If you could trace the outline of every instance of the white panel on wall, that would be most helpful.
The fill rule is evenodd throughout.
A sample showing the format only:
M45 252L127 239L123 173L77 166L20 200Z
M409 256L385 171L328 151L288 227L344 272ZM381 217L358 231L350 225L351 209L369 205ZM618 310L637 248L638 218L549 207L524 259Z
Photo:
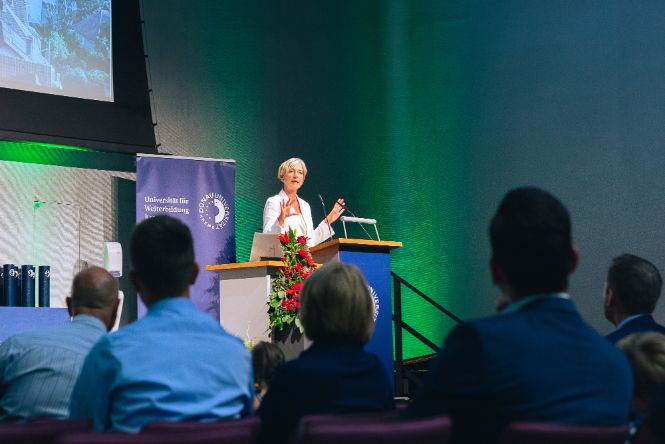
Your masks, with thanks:
M104 241L117 241L117 202L113 177L135 180L135 173L95 170L4 161L0 161L0 188L4 191L0 196L0 263L51 265L51 291L52 307L64 307L64 299L69 293L73 275L82 267L88 265L102 265L102 247Z
M73 276L83 267L80 258L80 207L78 203L56 202L45 202L34 206L32 248L33 252L28 256L34 259L34 266L45 265L50 265L51 275L50 287L51 291L50 307L62 308L66 307L65 297L69 295Z

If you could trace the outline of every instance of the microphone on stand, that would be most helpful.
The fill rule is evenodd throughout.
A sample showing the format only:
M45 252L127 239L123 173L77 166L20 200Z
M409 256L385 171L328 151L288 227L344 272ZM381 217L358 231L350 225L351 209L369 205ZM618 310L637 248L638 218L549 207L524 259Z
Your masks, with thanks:
M330 235L330 239L334 238L333 237L333 232L330 224L328 221L327 217L327 213L324 201L321 195L322 194L318 194L322 207L324 216L324 219L329 228Z
M338 200L335 204L339 205L353 217L357 219L359 219L346 205L341 203ZM373 240L372 236L370 234L366 229L362 223L359 223L359 225L371 241L372 240Z

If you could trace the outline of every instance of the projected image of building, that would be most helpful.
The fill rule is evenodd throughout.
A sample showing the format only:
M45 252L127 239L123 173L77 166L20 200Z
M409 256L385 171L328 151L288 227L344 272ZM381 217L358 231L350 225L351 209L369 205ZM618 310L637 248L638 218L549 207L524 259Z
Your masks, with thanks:
M9 81L28 85L43 86L54 88L61 88L59 77L52 66L42 53L42 39L36 30L29 24L27 4L26 0L2 0L0 4L0 77Z
M111 0L0 0L0 87L10 88L107 101L113 100L111 47Z

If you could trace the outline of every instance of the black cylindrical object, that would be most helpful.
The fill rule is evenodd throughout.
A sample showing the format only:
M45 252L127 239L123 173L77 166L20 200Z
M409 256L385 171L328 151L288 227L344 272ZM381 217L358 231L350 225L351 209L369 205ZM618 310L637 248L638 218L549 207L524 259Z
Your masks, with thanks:
M3 264L3 282L5 299L4 297L5 306L19 306L19 268L14 264Z
M35 307L35 284L36 280L35 271L35 267L32 265L21 265L21 306L26 307Z
M50 266L39 266L38 269L38 299L39 307L50 307Z
M4 306L6 305L5 301L4 288L4 267L0 267L0 306Z
M17 295L17 302L16 306L20 306L21 304L21 287L22 283L21 274L21 266L16 265L16 270L18 274L18 278Z

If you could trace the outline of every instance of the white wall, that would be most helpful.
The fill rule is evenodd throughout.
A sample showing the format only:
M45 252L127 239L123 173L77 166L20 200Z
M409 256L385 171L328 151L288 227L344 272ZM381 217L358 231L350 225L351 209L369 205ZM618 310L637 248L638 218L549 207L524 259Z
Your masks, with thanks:
M51 307L65 307L65 297L69 294L72 277L83 264L102 265L102 246L104 241L117 241L118 232L116 191L113 178L135 179L134 173L95 170L5 161L0 161L0 207L3 211L0 220L0 264L11 263L18 264L51 265ZM37 208L34 201L46 202Z

